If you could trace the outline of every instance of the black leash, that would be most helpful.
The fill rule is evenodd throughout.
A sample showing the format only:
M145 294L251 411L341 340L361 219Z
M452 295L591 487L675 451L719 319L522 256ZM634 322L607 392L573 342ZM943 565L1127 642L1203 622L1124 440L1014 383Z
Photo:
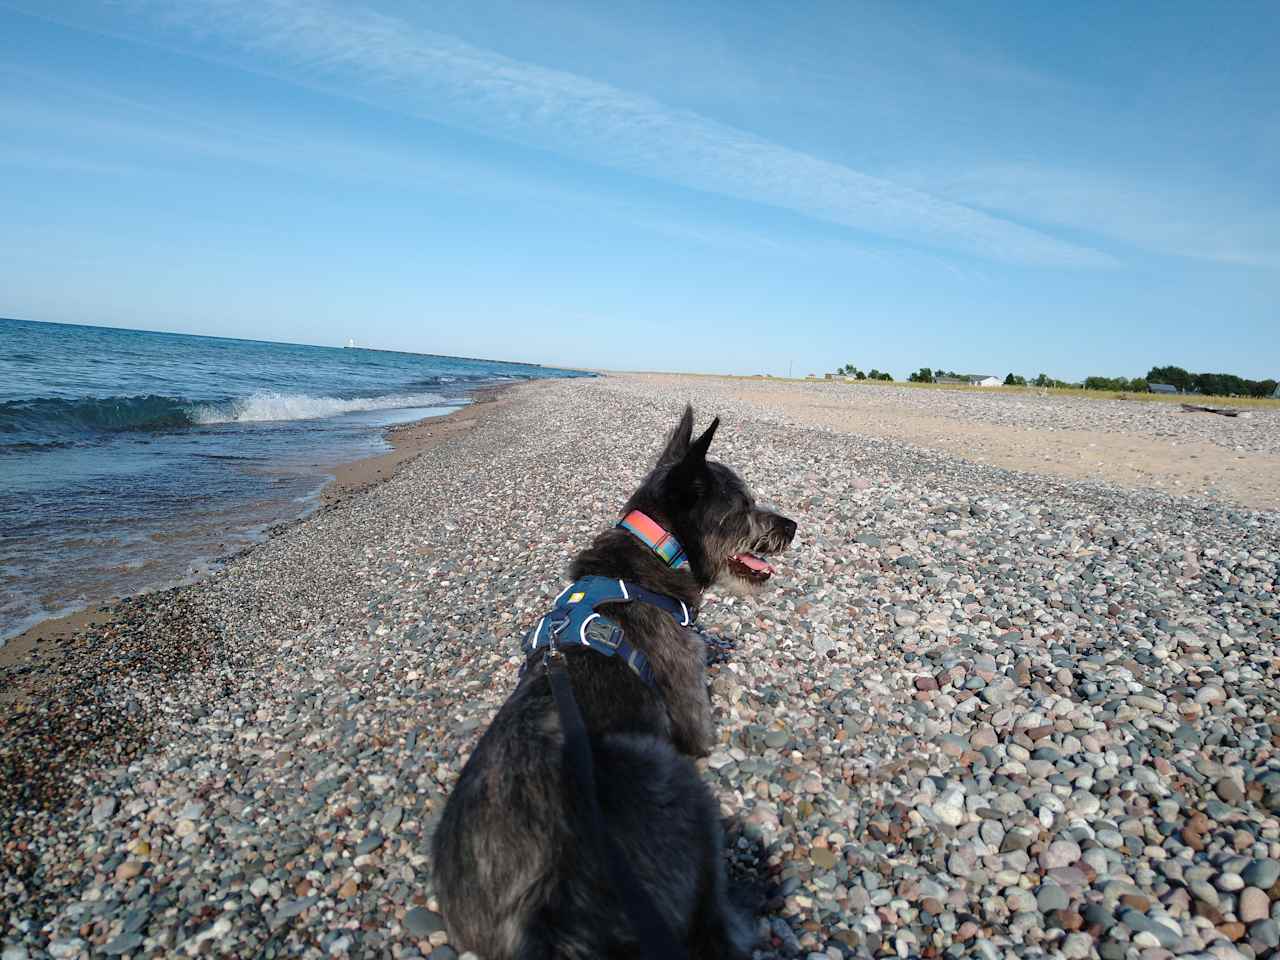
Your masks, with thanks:
M652 900L637 880L628 862L605 827L596 789L592 751L584 721L575 699L563 656L553 642L543 660L557 707L564 736L563 765L569 784L575 795L585 800L588 831L597 850L604 854L610 876L639 945L641 954L647 960L671 960L688 956L687 951L681 947Z

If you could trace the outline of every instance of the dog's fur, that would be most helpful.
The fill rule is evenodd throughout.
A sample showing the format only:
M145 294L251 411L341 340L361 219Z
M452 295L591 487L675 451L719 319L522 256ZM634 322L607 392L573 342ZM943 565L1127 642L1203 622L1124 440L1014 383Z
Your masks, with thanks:
M571 795L562 778L562 729L539 653L480 741L461 774L432 840L436 887L453 945L479 953L485 960L638 957L638 948L618 897L648 896L693 958L742 958L750 955L752 924L731 906L727 897L718 807L689 757L707 755L715 741L701 640L662 611L638 602L600 608L650 660L660 694L647 687L620 659L567 647L565 655L574 693L590 736L599 803L606 828L645 891L615 890L605 863L584 828L588 799ZM674 571L632 534L616 528L603 532L571 564L572 579L595 575L628 580L696 607L704 590L717 581L742 579L729 571L728 559L738 552L777 553L790 545L795 523L755 505L744 483L728 468L705 457L719 420L694 442L692 409L688 407L653 469L623 510L640 509L674 534L685 548L690 567Z

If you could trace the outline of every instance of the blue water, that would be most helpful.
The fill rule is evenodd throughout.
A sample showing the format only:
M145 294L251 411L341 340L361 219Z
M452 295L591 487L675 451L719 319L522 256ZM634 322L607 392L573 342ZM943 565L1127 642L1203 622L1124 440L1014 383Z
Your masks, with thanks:
M213 560L258 537L267 525L304 514L334 464L385 450L385 427L444 413L467 401L470 390L500 382L582 374L539 366L360 349L317 347L0 319L0 642L45 617L195 576Z

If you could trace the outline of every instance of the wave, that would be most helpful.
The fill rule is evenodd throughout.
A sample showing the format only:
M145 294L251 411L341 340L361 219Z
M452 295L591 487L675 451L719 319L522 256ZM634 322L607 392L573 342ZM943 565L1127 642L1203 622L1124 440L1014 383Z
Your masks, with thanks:
M195 423L210 424L233 422L260 422L323 419L348 413L435 406L446 401L439 395L426 393L347 399L333 397L275 393L257 393L247 398L221 403L200 405L194 409Z
M155 395L79 399L38 398L0 403L0 433L37 436L48 438L76 433L160 429L190 426L195 422L190 414L189 405L178 399Z
M248 397L200 402L187 399L155 395L77 399L43 398L0 402L0 445L10 450L58 447L92 434L176 430L204 425L322 419L357 412L436 406L449 402L436 393L416 393L364 398L346 398L260 391Z

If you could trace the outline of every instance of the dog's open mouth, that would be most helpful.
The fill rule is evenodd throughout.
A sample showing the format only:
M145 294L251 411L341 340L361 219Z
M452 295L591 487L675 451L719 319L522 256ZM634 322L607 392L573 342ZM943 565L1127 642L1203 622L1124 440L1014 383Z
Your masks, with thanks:
M750 582L761 583L768 580L774 572L773 566L763 559L751 553L740 553L730 557L728 564L730 571L739 577Z

